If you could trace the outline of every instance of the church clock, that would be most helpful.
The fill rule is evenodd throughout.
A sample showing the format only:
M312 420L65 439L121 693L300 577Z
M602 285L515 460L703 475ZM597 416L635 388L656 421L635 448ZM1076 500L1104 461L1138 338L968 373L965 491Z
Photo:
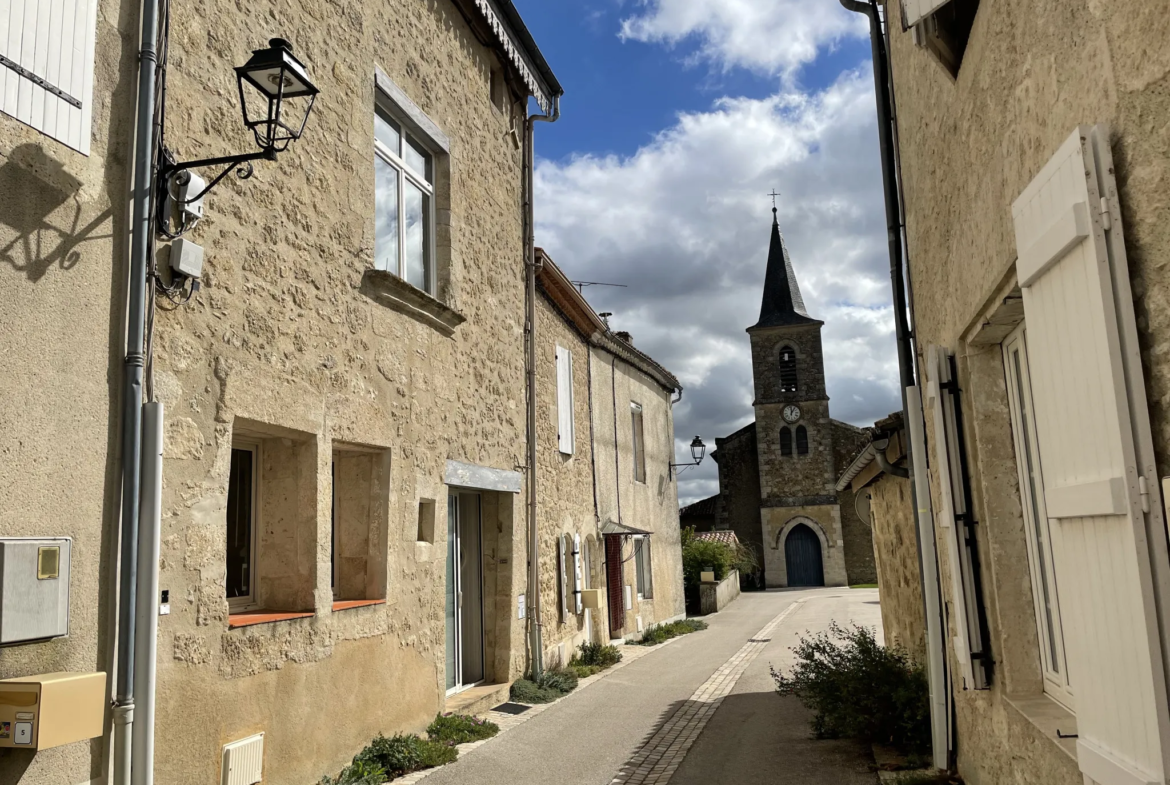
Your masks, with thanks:
M789 424L796 423L801 417L801 409L796 405L788 405L783 409L782 414L784 420Z

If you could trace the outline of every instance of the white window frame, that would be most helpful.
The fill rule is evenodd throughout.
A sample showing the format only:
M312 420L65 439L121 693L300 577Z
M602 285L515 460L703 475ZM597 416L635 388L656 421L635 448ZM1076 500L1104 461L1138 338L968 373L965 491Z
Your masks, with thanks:
M634 541L637 596L639 601L654 599L650 538L646 536L635 536Z
M1051 523L1047 514L1028 359L1025 325L1021 325L1002 345L1023 517L1027 543L1030 575L1045 693L1071 710L1075 708L1066 655L1063 627L1050 529ZM1032 470L1032 477L1027 476L1029 466Z
M644 485L647 481L645 442L644 411L642 405L631 401L631 433L632 461L634 469L634 482Z
M375 269L384 269L408 283L406 264L406 187L408 183L420 189L424 195L426 206L424 210L424 265L428 268L425 292L433 297L436 291L435 194L434 184L408 166L405 160L405 150L412 139L419 148L424 150L428 158L431 181L436 178L438 154L425 140L408 128L393 109L391 101L385 95L379 95L376 104L374 121L376 125L379 108L396 125L399 136L399 148L396 152L375 137L374 142L375 154L391 167L397 174L397 192L398 262L397 269L379 268L375 255Z
M558 448L562 454L571 455L575 452L575 422L573 378L573 360L571 351L558 345L555 348L556 380L557 378Z
M232 449L252 452L251 515L249 580L248 593L245 597L227 598L230 613L238 613L258 608L257 585L258 550L259 540L258 534L261 524L260 501L262 497L260 491L262 468L262 444L255 440L237 438L232 441ZM225 541L227 536L225 511ZM230 483L230 459L229 461L229 485ZM226 574L225 576L225 597L226 595Z

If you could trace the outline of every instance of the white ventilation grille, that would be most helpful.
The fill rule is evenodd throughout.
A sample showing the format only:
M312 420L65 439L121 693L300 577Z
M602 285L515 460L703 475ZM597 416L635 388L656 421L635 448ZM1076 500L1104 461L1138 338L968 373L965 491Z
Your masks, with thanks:
M223 754L222 785L253 785L262 782L264 734L260 733L253 736L224 745Z

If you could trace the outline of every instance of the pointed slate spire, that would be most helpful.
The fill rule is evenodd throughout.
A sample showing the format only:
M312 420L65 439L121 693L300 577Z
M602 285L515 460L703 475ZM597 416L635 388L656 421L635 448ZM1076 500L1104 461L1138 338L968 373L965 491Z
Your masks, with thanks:
M778 226L777 210L774 206L769 253L760 316L755 328L760 328L804 324L817 324L821 322L809 316L805 308L785 242Z

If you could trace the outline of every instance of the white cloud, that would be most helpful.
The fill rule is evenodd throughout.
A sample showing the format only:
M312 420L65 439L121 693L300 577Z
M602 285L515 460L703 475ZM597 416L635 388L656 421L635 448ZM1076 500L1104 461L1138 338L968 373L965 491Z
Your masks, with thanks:
M808 95L789 88L764 99L722 98L708 111L685 114L630 157L582 155L561 162L539 161L536 173L538 241L572 278L626 284L628 289L597 287L584 290L598 311L613 311L612 327L632 332L636 344L677 374L687 390L675 413L679 457L694 434L701 434L709 446L751 420L753 390L747 329L758 317L771 219L768 191L780 190L779 217L810 314L825 321L823 336L832 413L835 418L865 425L899 408L877 140L871 72L845 72L828 88ZM683 502L714 492L715 464L706 462L680 477Z
M843 10L837 0L645 0L640 0L638 11L622 21L621 35L622 39L675 45L692 37L699 42L697 57L725 69L743 67L757 72L787 74L815 59L819 51L847 37L864 37L869 29L863 16Z

